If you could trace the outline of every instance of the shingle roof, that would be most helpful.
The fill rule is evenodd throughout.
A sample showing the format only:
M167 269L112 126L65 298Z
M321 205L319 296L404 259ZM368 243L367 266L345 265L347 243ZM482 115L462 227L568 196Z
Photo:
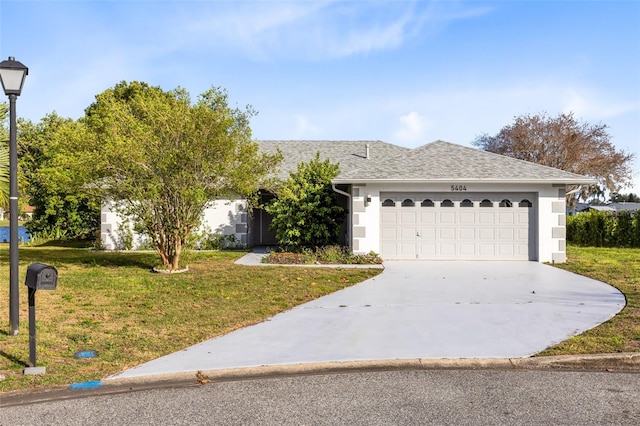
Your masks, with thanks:
M410 151L410 149L380 141L360 141L288 140L281 141L271 140L259 140L255 141L263 152L274 154L278 148L284 156L283 161L280 166L278 176L285 179L289 176L289 172L296 170L299 163L311 161L319 151L321 160L329 159L332 163L339 163L341 173L366 166L368 162L379 162L385 159ZM367 159L367 145L369 149L369 159Z
M565 171L442 141L433 142L414 149L410 149L379 141L257 141L263 151L273 153L278 147L285 157L280 170L280 177L287 178L290 170L295 170L298 163L312 159L318 151L322 159L328 158L333 162L340 162L340 174L333 182L338 183L348 183L374 181L400 182L451 181L522 182L544 182L586 184L595 183L593 179ZM369 154L367 159L367 145Z

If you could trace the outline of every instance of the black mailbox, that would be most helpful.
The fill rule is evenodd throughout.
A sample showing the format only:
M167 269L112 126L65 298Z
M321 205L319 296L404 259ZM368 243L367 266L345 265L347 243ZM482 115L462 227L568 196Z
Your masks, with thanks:
M26 274L25 285L30 288L36 290L55 290L57 285L57 271L55 267L41 263L34 263L29 265Z

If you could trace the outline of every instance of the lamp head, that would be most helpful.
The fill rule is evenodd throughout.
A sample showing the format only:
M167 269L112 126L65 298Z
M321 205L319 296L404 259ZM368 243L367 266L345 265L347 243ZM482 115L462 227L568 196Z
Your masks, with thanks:
M7 96L12 95L20 95L26 75L28 74L28 68L13 57L9 57L8 60L0 61L0 79L4 92Z

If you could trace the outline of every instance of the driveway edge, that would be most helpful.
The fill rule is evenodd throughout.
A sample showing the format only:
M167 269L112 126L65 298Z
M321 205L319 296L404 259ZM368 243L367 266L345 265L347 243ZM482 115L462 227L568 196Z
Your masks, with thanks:
M234 368L218 370L209 370L150 376L106 379L101 382L105 385L125 385L133 383L157 383L177 381L208 382L242 380L286 376L378 371L457 369L489 369L590 370L640 372L640 352L633 353L551 356L546 357L512 358L409 359L372 360L283 365L270 365L255 367Z
M63 386L5 392L1 394L0 407L4 407L57 400L80 398L87 396L103 395L151 389L197 386L208 383L261 379L273 377L332 374L381 371L466 369L489 370L544 370L567 371L640 372L640 352L630 353L557 356L521 358L427 359L399 359L317 363L312 364L276 365L170 374L124 378L110 378L93 382L87 382L87 387L82 383Z

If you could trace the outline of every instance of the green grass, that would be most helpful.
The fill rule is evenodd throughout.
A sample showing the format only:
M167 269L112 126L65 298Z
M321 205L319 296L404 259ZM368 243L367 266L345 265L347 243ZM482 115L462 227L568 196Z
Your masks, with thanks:
M539 355L555 355L628 352L640 352L640 249L634 248L620 249L568 246L568 263L555 265L563 269L607 283L619 289L626 297L626 306L618 315L603 324L580 335L569 339L544 351Z
M277 267L243 267L233 263L243 252L220 252L194 253L189 256L189 273L168 275L148 272L159 263L154 253L128 252L93 252L87 249L64 247L20 247L21 276L20 281L20 332L18 336L9 336L8 301L9 264L8 247L0 244L0 283L6 283L0 287L0 334L0 373L7 378L0 382L0 391L5 391L72 383L98 379L213 337L260 321L295 306L375 276L381 270L363 269L297 268ZM34 261L54 265L60 274L56 291L38 291L36 295L37 337L37 365L47 367L46 375L25 376L22 372L29 362L29 343L27 289L24 285L26 266ZM74 359L74 353L82 350L97 350L100 356L90 359Z
M20 248L20 335L9 337L8 300L9 265L8 244L0 244L0 284L0 319L0 373L7 378L0 382L0 391L18 390L98 379L213 337L262 320L297 305L377 275L381 270L351 269L264 267L243 267L232 263L244 253L234 252L193 253L189 259L190 273L174 275L153 274L148 271L159 263L154 253L136 252L93 252L85 248L48 246ZM622 312L608 322L544 351L542 355L640 351L640 249L581 248L570 246L568 250L569 263L555 266L614 285L626 295L627 305ZM59 272L58 288L54 291L39 291L36 296L38 366L47 366L47 375L25 377L22 372L29 362L29 343L27 293L24 281L26 266L34 261L55 265ZM74 359L73 354L81 350L98 350L99 357L91 359Z

